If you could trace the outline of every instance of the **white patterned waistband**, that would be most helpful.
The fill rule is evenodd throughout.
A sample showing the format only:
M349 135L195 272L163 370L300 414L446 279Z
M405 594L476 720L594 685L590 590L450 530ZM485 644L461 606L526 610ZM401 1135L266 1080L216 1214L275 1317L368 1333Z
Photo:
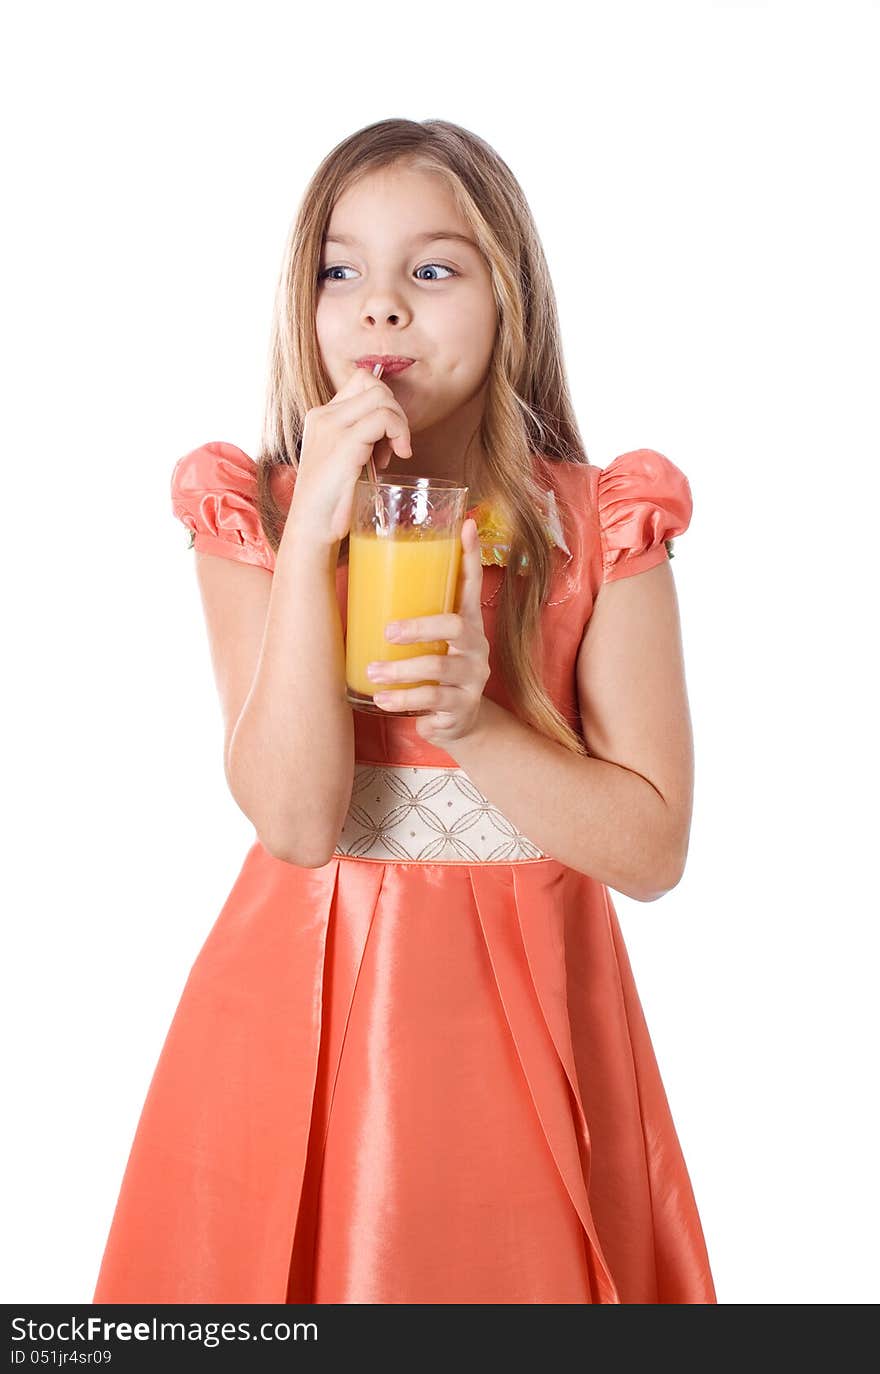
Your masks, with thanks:
M335 854L348 857L390 861L474 864L478 863L535 861L549 857L517 830L498 808L490 803L461 768L355 763L352 797Z

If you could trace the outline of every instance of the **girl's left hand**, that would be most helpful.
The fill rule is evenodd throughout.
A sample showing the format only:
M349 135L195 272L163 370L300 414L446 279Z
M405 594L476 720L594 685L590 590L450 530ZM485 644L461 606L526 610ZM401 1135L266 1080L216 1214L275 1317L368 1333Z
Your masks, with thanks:
M489 676L489 645L484 632L481 607L482 567L476 521L468 517L461 528L462 555L459 605L457 612L408 619L393 623L399 626L399 633L390 636L386 625L386 638L395 643L447 640L449 648L446 654L417 657L368 665L367 674L377 684L434 679L439 685L416 687L375 694L376 703L386 710L430 708L430 713L416 718L416 729L423 739L439 748L472 732L477 724L484 688Z

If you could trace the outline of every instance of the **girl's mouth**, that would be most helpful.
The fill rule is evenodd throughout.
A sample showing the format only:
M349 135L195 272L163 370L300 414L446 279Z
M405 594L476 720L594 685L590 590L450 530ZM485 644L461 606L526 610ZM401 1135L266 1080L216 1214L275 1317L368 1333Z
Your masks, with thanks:
M357 366L371 370L379 363L382 363L384 375L392 374L401 372L412 366L416 360L407 357L386 355L370 355L357 360Z

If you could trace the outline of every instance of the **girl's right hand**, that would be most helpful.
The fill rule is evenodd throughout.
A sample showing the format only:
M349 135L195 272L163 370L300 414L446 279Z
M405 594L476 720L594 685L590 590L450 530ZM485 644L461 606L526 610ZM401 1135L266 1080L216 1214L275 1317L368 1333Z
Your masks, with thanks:
M350 531L355 485L376 444L380 446L374 455L377 471L386 469L394 453L401 458L413 457L407 415L387 384L365 368L358 368L327 405L313 408L306 413L298 469L288 517L309 531L309 538L331 545L341 541Z

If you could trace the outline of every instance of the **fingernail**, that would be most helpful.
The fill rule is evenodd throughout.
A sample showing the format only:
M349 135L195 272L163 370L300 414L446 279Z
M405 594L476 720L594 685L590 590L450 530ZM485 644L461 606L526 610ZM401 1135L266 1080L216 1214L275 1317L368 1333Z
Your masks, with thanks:
M386 638L391 639L396 638L400 632L400 625L396 622L389 622L385 628L385 632Z

